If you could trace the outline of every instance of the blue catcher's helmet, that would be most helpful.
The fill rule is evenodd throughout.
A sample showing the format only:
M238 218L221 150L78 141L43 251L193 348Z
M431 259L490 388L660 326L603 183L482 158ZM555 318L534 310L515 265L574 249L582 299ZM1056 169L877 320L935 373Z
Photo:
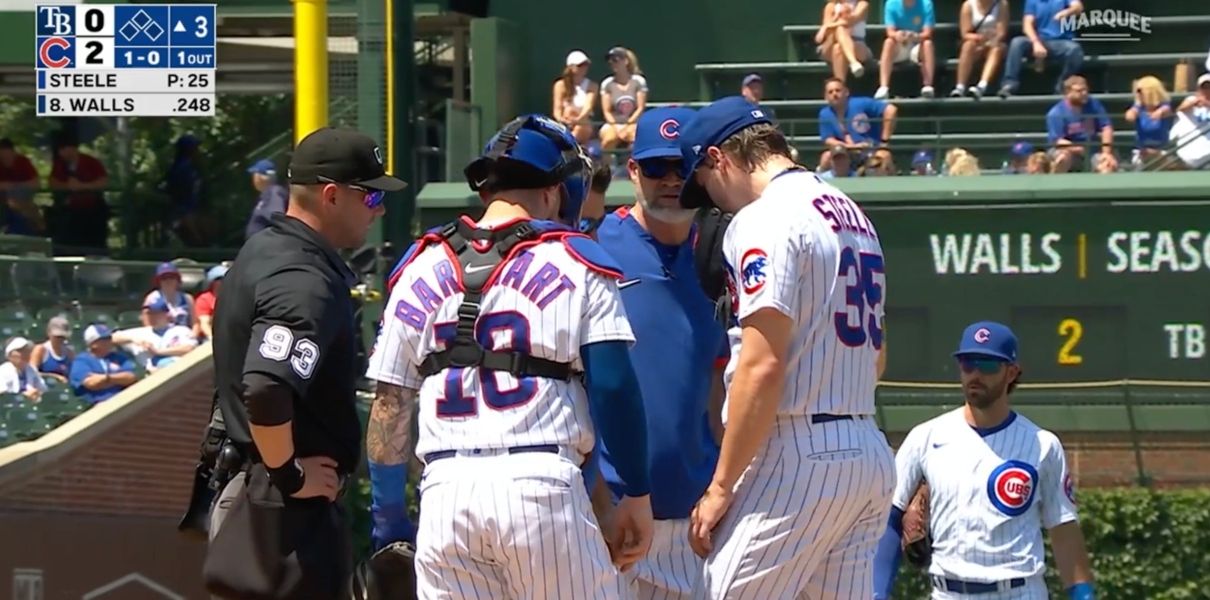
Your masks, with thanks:
M470 163L463 171L472 190L489 189L533 189L559 185L561 198L558 221L570 226L578 226L581 208L591 185L592 164L568 129L561 124L545 116L532 114L521 116L508 123L487 142L482 156Z

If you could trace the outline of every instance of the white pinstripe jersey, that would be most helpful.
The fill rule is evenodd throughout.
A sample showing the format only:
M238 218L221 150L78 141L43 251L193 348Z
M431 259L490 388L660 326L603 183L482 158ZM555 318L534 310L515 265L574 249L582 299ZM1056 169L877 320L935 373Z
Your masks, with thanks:
M1042 529L1077 520L1073 486L1061 443L1056 436L1015 412L1004 424L987 430L977 430L968 424L961 407L914 427L896 454L897 482L892 504L902 510L907 508L921 480L929 483L931 531L934 549L929 573L970 581L989 582L1041 574L1045 568Z
M552 444L574 448L587 455L595 442L585 389L577 378L569 382L529 377L519 379L507 373L468 368L448 368L429 378L422 378L417 367L429 354L445 349L445 341L453 338L457 309L464 297L457 273L459 268L441 244L423 249L404 269L388 300L379 337L369 363L367 378L419 390L419 434L416 452L419 457L434 451ZM497 271L496 282L485 291L476 330L477 340L494 350L520 349L533 356L572 365L582 371L579 350L582 345L611 340L634 341L614 277L600 274L572 256L562 242L546 241L519 252Z
M788 171L774 178L759 199L738 211L725 232L724 250L734 317L737 323L761 308L772 308L792 318L795 331L789 348L785 384L778 414L786 415L831 414L872 415L875 411L876 360L882 343L882 328L886 291L882 251L875 229L862 210L842 192L807 171ZM740 327L729 330L732 352L724 377L729 388L739 356Z

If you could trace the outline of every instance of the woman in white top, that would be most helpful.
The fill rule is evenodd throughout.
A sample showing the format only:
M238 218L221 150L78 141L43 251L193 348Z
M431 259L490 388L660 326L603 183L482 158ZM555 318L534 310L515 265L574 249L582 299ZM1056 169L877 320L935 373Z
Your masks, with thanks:
M830 0L824 4L820 27L814 38L820 58L831 64L834 77L844 82L850 72L856 77L861 77L864 72L863 63L871 59L872 54L865 41L866 20L870 3L866 0Z
M30 363L30 359L34 345L31 341L23 337L16 337L9 342L6 347L6 353L8 361L0 366L0 393L21 394L32 402L38 402L47 388L43 378Z
M598 93L598 85L587 77L591 61L583 51L575 50L568 54L563 72L553 85L552 116L570 129L581 146L588 143L592 136L591 118L595 108L595 104Z
M962 5L960 11L960 29L962 38L957 75L957 84L951 92L950 97L960 97L967 93L976 99L982 98L1004 57L1009 19L1009 4L1007 0L966 0ZM977 85L967 90L967 84L975 63L981 57L984 61L982 75Z
M648 91L647 83L639 65L637 56L632 50L621 47L614 47L607 54L608 62L613 74L602 81L601 88L602 110L605 122L600 131L602 149L611 149L623 144L633 144L637 120L645 110Z

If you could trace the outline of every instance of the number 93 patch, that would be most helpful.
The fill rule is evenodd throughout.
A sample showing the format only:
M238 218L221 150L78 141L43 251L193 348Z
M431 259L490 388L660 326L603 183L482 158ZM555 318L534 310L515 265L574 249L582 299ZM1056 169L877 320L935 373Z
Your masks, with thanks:
M280 362L288 360L292 369L301 379L311 379L319 360L320 352L318 345L308 338L300 338L296 340L294 334L288 328L278 325L272 325L266 329L258 349L259 354L265 359Z

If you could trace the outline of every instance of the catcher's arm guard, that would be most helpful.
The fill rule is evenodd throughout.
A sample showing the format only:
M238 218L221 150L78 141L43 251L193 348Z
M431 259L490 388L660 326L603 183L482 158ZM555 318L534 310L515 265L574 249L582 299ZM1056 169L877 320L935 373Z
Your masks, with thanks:
M932 548L932 542L930 533L929 496L928 484L922 482L904 514L903 523L903 536L902 540L904 555L909 563L919 568L927 568L931 562Z
M415 548L410 542L394 542L384 547L369 558L356 566L349 583L348 600L415 600L417 596L417 581L415 569Z

